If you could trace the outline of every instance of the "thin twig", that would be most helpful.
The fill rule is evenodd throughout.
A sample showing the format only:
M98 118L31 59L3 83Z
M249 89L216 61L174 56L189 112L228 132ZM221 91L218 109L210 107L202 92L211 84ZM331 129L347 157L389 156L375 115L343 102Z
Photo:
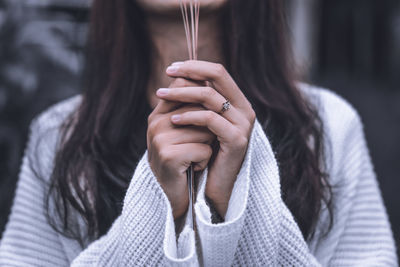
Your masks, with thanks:
M195 59L196 49L196 45L195 40L196 42L195 31L195 22L196 18L195 17L194 4L193 0L190 0L190 5L191 23L191 31L192 37L191 35L192 45L192 58L190 59Z
M200 4L200 0L180 0L180 5L185 31L187 42L189 57L189 59L193 60L197 60L198 56L198 32L199 24Z
M191 49L190 32L187 10L186 2L185 1L187 0L180 0L180 5L185 31L186 36L187 40L187 44L188 48L189 58L191 58L192 53Z
M200 8L200 4L199 0L195 0L196 11L195 14L196 19L195 32L195 48L196 46L195 53L195 60L197 60L198 56L198 32L199 26Z
M189 57L189 59L193 60L197 60L198 54L197 50L198 48L198 36L199 20L200 4L199 0L179 0L185 31L187 42ZM194 169L192 164L188 169L187 174L188 179L189 203L188 216L192 216L192 226L194 231L196 232L195 217L193 208L193 204L195 200L194 187ZM189 9L188 6L188 1L190 1L189 4ZM190 14L190 19L188 18Z

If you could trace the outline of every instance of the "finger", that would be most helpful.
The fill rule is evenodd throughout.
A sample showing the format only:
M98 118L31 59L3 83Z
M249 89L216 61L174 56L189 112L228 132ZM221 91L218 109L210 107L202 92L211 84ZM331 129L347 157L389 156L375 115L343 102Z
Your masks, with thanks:
M213 141L214 141L216 137L211 131L204 127L190 126L186 126L184 127L176 128L164 134L164 136L160 139L167 140L171 144L177 145L178 144L197 143L201 143L211 145Z
M175 102L192 103L196 103L200 104L206 108L213 111L217 113L221 113L223 105L226 101L224 97L213 88L209 87L186 87L182 88L161 88L157 91L156 95L162 99ZM241 112L237 110L231 105L230 109L220 114L233 123L240 123L244 119Z
M183 78L179 77L174 79L173 80L169 86L169 88L178 87L190 87L205 86L205 83L207 82L201 81L196 81Z
M180 114L174 115L171 118L171 122L176 125L192 125L206 127L217 136L220 142L231 142L237 135L237 128L231 123L227 120L221 116L210 110L204 111L191 111Z
M163 114L171 112L179 108L182 104L181 102L175 102L161 99L153 111L153 114Z
M174 102L168 101L159 101L159 102L154 110L154 113L161 114L170 112L178 108L181 104L181 103ZM178 87L199 86L203 86L201 85L205 83L204 82L192 81L187 79L181 78L176 78L170 85L169 87Z
M205 144L197 143L190 143L188 144L181 144L175 145L168 147L167 157L173 157L176 162L180 162L180 168L181 166L180 172L185 172L189 168L192 163L196 165L206 166L212 155L212 150L211 146Z
M195 103L202 104L206 108L218 112L221 110L222 103L226 102L226 99L214 89L210 87L184 87L182 88L161 88L156 92L157 96L165 100L178 102L191 103Z
M181 77L194 80L209 81L213 84L215 89L222 95L230 101L234 105L241 108L244 104L249 105L249 104L246 98L230 75L226 70L221 64L207 62L205 61L192 61L180 62L176 63L167 68L167 74L172 77Z
M173 115L183 113L188 111L205 110L201 105L193 104L184 104L180 103L181 107L179 107L171 112L169 112L162 114L157 114L155 110L150 115L148 119L148 124L147 139L148 141L153 140L154 136L161 132L168 132L176 128L171 122L169 118ZM160 144L162 144L170 140L166 139ZM206 128L202 127L202 129L207 130ZM195 128L201 128L200 126Z

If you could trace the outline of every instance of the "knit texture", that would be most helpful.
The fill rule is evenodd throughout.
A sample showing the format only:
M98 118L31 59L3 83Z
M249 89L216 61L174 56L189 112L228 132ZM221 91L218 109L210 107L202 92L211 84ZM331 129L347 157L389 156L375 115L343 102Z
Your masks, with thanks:
M59 129L66 116L76 109L82 99L80 95L57 104L36 118L31 125L30 139L26 148L11 214L0 244L0 266L7 266L222 266L397 266L394 242L387 214L381 196L364 136L362 123L356 111L343 99L330 91L301 84L301 91L318 109L324 124L327 169L334 194L334 226L327 236L323 236L329 220L327 209L323 209L319 219L315 236L310 242L305 241L295 220L282 199L278 165L269 141L258 121L254 125L245 158L233 189L224 223L215 224L211 223L211 213L204 194L207 177L207 168L202 175L195 205L197 236L186 224L177 242L171 205L149 166L146 152L138 163L125 197L122 212L105 235L93 242L88 242L83 247L76 241L67 238L53 230L46 219L44 202L55 154L59 145ZM76 214L77 227L85 234L85 225Z

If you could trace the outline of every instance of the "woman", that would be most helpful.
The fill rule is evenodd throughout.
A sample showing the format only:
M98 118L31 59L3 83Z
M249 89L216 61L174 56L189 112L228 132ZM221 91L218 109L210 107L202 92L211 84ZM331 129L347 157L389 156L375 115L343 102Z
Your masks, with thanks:
M162 265L185 266L276 266L363 265L392 266L397 264L392 235L369 156L359 116L350 105L332 92L295 83L285 34L285 24L282 0L201 0L202 15L200 29L199 57L203 61L184 61L186 43L177 0L94 0L92 10L87 72L88 82L82 95L65 101L47 110L32 123L30 140L27 147L14 204L0 249L0 263L9 266L155 266ZM195 208L196 220L196 234L189 227L186 170L193 162L198 186Z

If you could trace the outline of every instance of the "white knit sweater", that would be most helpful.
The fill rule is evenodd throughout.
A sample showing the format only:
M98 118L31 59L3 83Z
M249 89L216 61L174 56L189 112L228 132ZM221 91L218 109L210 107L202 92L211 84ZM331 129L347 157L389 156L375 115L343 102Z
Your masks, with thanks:
M83 248L78 243L59 234L50 227L44 215L44 196L48 185L35 177L29 161L34 159L44 177L49 177L57 144L59 126L66 116L76 108L80 101L80 96L61 102L47 111L32 122L30 139L24 157L13 207L0 247L0 266L149 266L198 266L252 266L397 266L393 237L371 162L359 116L351 106L341 98L330 91L302 85L300 90L318 107L325 126L328 170L334 193L334 227L325 238L321 233L327 225L328 215L326 209L322 210L315 237L309 242L305 241L292 215L281 198L280 180L277 162L268 139L257 120L254 127L245 159L235 184L224 223L212 224L209 209L205 202L204 193L207 171L203 175L195 207L198 237L195 242L193 231L186 226L176 243L174 222L169 202L151 170L145 153L136 168L124 200L122 213L115 221L107 234ZM84 224L80 223L83 232Z

